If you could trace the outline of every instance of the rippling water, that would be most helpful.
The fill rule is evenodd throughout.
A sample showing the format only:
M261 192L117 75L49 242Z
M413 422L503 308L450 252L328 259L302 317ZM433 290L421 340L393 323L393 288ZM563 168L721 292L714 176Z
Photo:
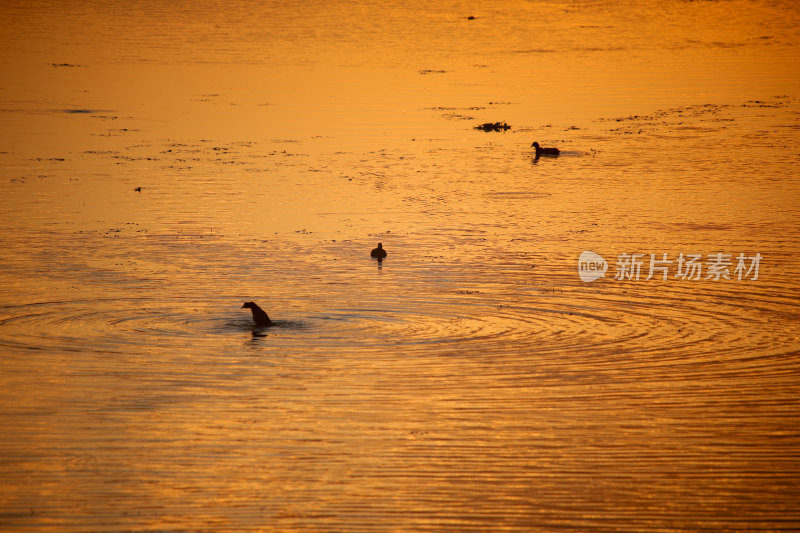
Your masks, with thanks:
M797 221L800 207L797 7L792 2L653 2L518 2L385 5L359 2L232 4L70 3L3 5L0 62L11 75L0 86L0 458L0 527L13 531L492 530L671 531L780 531L800 528L800 340ZM580 279L577 259L585 250L603 256L609 271L591 283ZM701 254L704 270L698 281L678 276L679 255ZM277 325L256 329L242 301L263 306ZM640 276L622 276L623 254L643 254ZM714 254L729 254L730 265L719 280L707 270ZM531 141L563 149L559 158L532 158ZM738 255L761 258L758 272L736 272ZM506 133L477 131L473 126L490 120L512 124ZM650 269L651 256L668 259L668 277ZM377 241L390 252L382 264L368 257Z

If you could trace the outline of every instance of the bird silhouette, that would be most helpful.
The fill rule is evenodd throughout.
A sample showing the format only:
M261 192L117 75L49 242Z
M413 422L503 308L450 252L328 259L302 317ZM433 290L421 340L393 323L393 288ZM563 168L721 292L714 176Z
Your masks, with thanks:
M542 148L538 142L533 142L531 147L535 148L536 154L536 158L538 158L542 155L557 156L560 154L560 150L557 148Z
M274 324L266 313L254 302L245 302L242 307L251 309L253 318L255 325L259 327L263 327L270 326Z
M370 252L371 257L381 259L385 258L387 256L387 252L383 249L382 243L378 243L378 244L377 248L375 248Z

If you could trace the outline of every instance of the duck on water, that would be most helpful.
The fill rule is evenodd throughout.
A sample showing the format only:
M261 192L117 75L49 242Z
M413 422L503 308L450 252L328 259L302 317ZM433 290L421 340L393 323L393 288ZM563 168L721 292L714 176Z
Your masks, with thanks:
M386 257L387 256L387 252L383 249L382 243L378 243L378 246L371 251L370 256L374 258L382 259Z
M274 325L274 324L269 317L266 312L261 309L255 302L245 302L242 307L251 309L254 322L256 326L261 327L265 327Z
M560 154L560 150L557 148L542 148L538 142L533 142L531 147L535 148L535 156L538 160L538 158L543 155L552 156L557 156Z

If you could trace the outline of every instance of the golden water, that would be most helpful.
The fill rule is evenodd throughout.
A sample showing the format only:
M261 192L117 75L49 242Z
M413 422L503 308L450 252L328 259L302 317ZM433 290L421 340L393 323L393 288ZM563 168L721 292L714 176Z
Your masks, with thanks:
M6 2L0 9L0 164L0 528L13 531L510 530L639 531L794 530L800 527L800 285L798 271L800 196L800 11L794 2L608 1L593 2L284 2L254 3ZM679 254L731 254L730 279L676 277ZM582 251L599 253L610 265L605 277L587 284L577 274ZM644 253L640 279L616 279L620 254ZM256 330L242 301L261 304L278 325ZM736 274L737 255L762 256L757 276ZM560 158L532 159L533 140L563 149ZM647 280L651 256L667 253L670 271ZM498 120L513 126L505 133L477 131L472 126ZM390 252L381 265L368 257L378 241Z

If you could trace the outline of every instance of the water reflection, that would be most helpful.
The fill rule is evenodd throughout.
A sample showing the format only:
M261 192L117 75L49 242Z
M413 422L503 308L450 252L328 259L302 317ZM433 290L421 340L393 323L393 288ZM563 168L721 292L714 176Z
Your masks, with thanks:
M376 5L342 1L299 5L108 3L90 8L67 1L42 7L3 3L0 61L11 75L0 92L0 239L0 477L0 524L7 529L69 531L145 528L216 531L271 529L531 530L778 529L796 525L798 383L797 284L798 127L796 16L793 3L695 2L677 4L655 1L637 4L528 2L472 6L469 13L456 3ZM613 270L590 283L581 281L575 262L588 249L612 262L621 254L729 253L763 257L758 279L614 279ZM261 328L239 306L252 300L277 318ZM385 244L392 261L366 256L365 242ZM558 159L531 154L532 140L560 150ZM476 124L511 125L478 132Z

